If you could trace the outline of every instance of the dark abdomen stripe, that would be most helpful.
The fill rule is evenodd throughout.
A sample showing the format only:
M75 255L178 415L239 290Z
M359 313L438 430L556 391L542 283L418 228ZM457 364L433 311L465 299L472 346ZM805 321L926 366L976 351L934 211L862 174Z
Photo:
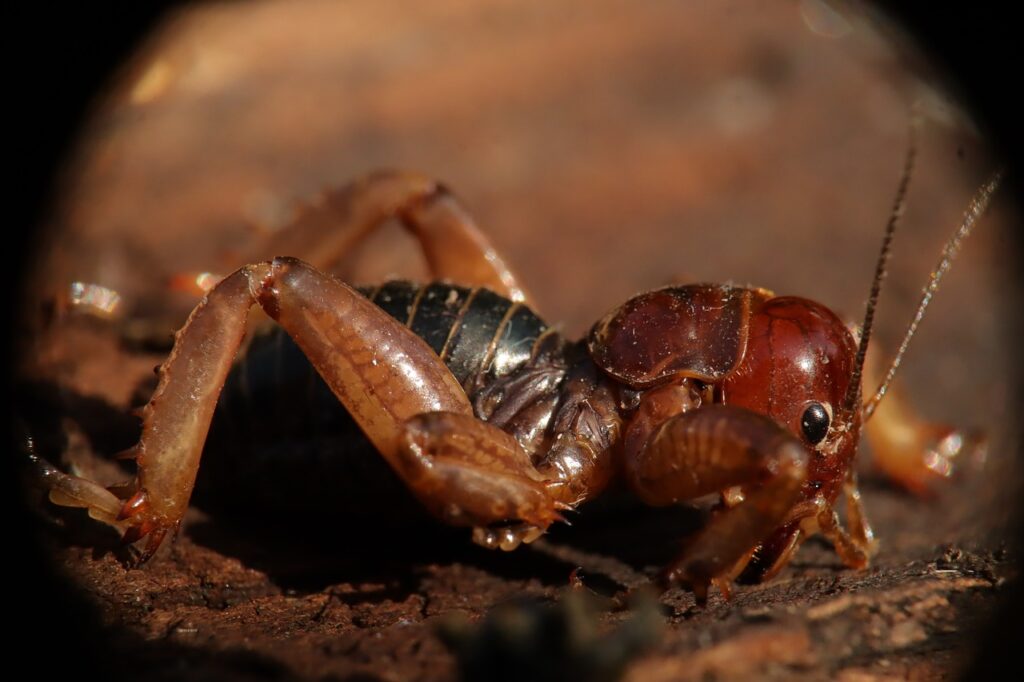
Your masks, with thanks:
M488 369L485 365L492 342L502 331L501 324L513 302L485 289L475 289L464 306L450 333L449 337L440 356L461 384L467 388Z
M471 290L440 283L435 283L426 286L407 326L430 346L434 352L441 356L454 326L458 323L467 301L472 294Z
M410 282L400 281L394 281L372 289L361 287L357 289L392 317L407 325L413 303L420 291L420 287Z
M487 289L463 287L446 283L433 283L422 286L403 281L392 281L375 289L360 288L361 292L390 315L404 324L427 343L449 368L460 383L470 392L482 381L507 374L529 360L535 343L547 328L537 315L523 304L513 302Z
M487 362L487 372L489 378L506 375L529 361L539 340L547 330L546 326L531 309L521 304L515 304L508 311L502 325L496 330L492 346L492 351Z

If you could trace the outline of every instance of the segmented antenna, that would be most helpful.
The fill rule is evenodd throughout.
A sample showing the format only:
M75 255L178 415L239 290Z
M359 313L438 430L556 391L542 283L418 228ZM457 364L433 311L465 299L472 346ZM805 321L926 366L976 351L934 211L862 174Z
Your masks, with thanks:
M924 289L916 312L908 328L901 344L882 382L871 399L862 408L863 421L866 422L872 415L885 394L899 367L903 356L923 317L926 310L939 286L940 281L948 270L961 247L962 242L970 233L974 225L986 209L1004 174L1001 169L995 172L987 182L980 187L972 199L959 228L944 246L939 262L929 278L929 282Z
M853 371L843 405L844 413L851 414L858 408L861 397L861 379L868 346L871 335L875 311L891 250L891 243L898 223L904 212L906 195L916 158L916 143L914 133L916 125L910 125L910 136L903 171L893 207L885 231L868 300Z

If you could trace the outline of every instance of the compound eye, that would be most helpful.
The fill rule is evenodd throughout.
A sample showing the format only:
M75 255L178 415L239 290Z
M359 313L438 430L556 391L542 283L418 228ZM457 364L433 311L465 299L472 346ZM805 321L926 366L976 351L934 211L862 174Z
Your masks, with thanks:
M812 402L806 408L801 418L801 427L804 437L811 445L815 445L819 443L824 439L828 432L831 420L830 413L822 403Z

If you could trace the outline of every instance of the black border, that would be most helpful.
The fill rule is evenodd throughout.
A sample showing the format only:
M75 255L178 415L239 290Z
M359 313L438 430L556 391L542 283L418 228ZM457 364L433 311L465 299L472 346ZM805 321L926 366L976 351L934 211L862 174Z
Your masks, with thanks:
M84 3L14 3L4 6L8 67L13 79L4 99L8 117L7 139L13 142L14 155L8 155L9 189L4 193L9 207L5 274L8 296L5 377L12 406L19 404L11 382L12 337L17 335L17 302L23 300L22 275L39 226L45 222L57 179L58 164L68 153L98 93L156 24L181 2L90 2ZM1023 198L1020 169L1024 166L1024 106L1020 102L1021 35L1012 2L929 2L914 0L881 2L882 8L906 27L947 78L951 89L971 104L986 134L1007 163L1009 195ZM100 665L103 648L93 616L77 596L57 580L33 540L32 519L16 505L0 518L5 520L10 600L16 606L6 614L13 627L15 660L7 662L10 670L18 670L19 653L28 669L54 676L65 671L78 673ZM999 616L981 636L981 647L969 677L985 679L1022 667L1014 647L1024 641L1024 591L1019 583L1007 594ZM1024 414L1024 376L1020 362L1015 368L1018 410L1007 414ZM1024 326L1017 315L1007 332L1010 339L1020 339ZM4 489L3 502L10 505L20 499L17 490ZM1019 227L1013 236L1018 259L1023 235ZM4 469L5 487L17 479Z

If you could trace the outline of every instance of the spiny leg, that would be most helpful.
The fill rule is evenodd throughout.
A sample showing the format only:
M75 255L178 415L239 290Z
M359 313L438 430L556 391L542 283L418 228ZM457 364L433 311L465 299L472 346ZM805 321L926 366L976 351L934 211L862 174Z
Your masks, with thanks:
M709 584L734 575L751 550L787 521L799 499L807 474L807 453L800 441L768 418L742 408L712 404L668 419L635 453L627 453L626 474L630 486L648 504L663 506L740 486L745 490L742 501L719 511L663 572L665 586L676 583L692 588L700 602L705 601Z
M455 197L440 183L417 173L398 171L378 171L338 189L325 193L318 202L302 209L293 221L253 247L247 260L254 262L280 255L297 256L322 271L334 271L341 260L389 219L398 218L419 243L433 277L469 286L484 286L514 301L525 301L527 297L524 289L490 243Z
M176 336L174 348L159 370L160 382L151 400L142 411L143 429L141 440L129 455L137 460L139 470L135 494L124 503L94 482L59 472L51 467L37 467L40 482L49 488L51 502L68 507L85 507L90 515L124 530L127 543L148 535L148 542L140 560L145 561L155 552L166 533L177 528L187 506L206 433L225 376L241 340L246 314L252 300L249 284L255 266L249 266L228 277L211 291L193 311L187 323Z
M286 329L383 456L398 471L398 443L407 419L424 412L442 411L472 415L468 399L454 377L426 343L351 288L295 259L279 258L272 261L245 266L216 285L194 311L183 329L177 334L174 349L160 369L160 383L143 413L143 434L134 452L139 465L138 492L122 506L116 520L125 522L129 541L150 535L142 560L152 555L167 532L177 527L188 505L205 439L221 388L242 339L249 307L256 303ZM88 505L104 514L109 501L96 500Z
M473 540L488 548L513 549L522 542L532 542L553 522L562 519L556 510L570 508L557 501L547 488L545 479L535 468L529 455L511 435L494 426L468 415L443 412L419 414L405 423L398 456L398 471L414 493L435 516L451 524L474 527Z

